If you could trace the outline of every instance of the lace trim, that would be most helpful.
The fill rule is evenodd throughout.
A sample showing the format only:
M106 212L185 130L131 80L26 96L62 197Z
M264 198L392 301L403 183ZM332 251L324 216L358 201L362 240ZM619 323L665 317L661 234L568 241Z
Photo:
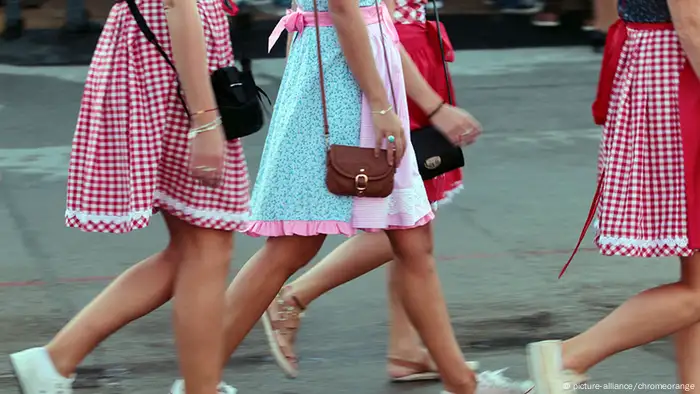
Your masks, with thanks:
M155 192L155 198L161 201L163 205L165 205L188 216L199 219L210 220L221 220L227 222L244 222L250 219L250 212L240 213L232 213L227 211L215 210L202 210L193 208L174 198L161 192Z
M209 220L221 220L227 222L244 222L249 220L250 213L233 213L225 211L215 210L202 210L193 208L178 200L161 192L156 192L154 196L156 200L160 201L162 205L170 209L180 212L186 216L198 219ZM152 215L152 210L133 211L123 215L113 215L95 214L82 211L73 210L66 208L65 215L66 218L74 218L81 222L90 222L116 224L121 224L133 222L143 219L149 219Z
M464 188L464 187L461 183L459 186L445 193L445 195L443 199L436 201L431 204L431 206L435 212L440 206L446 205L452 202L455 196L461 192Z
M402 189L394 190L392 194L389 197L388 215L396 215L407 216L411 218L416 222L431 212L431 207L428 201L422 181L418 186L414 183L413 187L406 189Z
M125 215L115 215L93 214L81 211L72 210L67 208L65 212L65 218L74 218L81 222L96 222L116 224L122 224L137 221L143 219L149 219L152 215L152 210L138 211L133 211Z
M688 247L688 237L676 237L653 239L644 239L621 237L600 236L597 241L600 245L623 246L646 248L650 248L666 246L681 247Z
M623 246L646 248L650 248L666 246L677 247L688 247L688 237L674 237L651 239L645 239L624 237L598 236L598 237L598 242L600 245ZM600 228L600 224L599 219L595 219L593 223L593 227L599 234Z

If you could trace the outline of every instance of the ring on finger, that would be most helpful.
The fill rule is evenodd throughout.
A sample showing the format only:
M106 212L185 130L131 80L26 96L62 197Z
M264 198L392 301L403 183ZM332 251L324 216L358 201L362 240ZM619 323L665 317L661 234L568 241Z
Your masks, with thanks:
M388 142L390 143L394 143L396 139L395 138L393 135L390 135L387 139Z

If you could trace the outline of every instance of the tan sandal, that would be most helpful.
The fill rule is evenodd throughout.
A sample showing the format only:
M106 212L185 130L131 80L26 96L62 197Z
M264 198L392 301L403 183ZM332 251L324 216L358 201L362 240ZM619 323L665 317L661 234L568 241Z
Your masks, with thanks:
M284 299L283 294L285 289L283 289L268 308L261 318L271 352L277 364L289 378L295 378L298 374L298 359L294 351L294 345L296 338L296 333L299 328L305 307L293 296L294 302L289 302Z
M406 372L399 375L395 374L390 374L391 381L396 383L405 382L440 380L440 375L435 364L427 351L423 355L423 360L419 362L407 360L392 356L388 357L388 364L391 366L399 367L405 370ZM479 362L475 361L467 361L466 364L472 371L478 370L480 366Z

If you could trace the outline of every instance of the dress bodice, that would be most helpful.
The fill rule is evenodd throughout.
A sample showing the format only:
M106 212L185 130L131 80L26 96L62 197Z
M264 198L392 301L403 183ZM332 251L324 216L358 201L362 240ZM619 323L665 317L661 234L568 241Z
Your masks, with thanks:
M313 11L313 0L296 0L297 5L305 11ZM317 0L319 9L319 11L328 11L328 0ZM360 7L370 6L375 4L375 0L357 0Z
M629 22L650 23L669 22L671 21L671 17L667 2L667 0L619 0L618 7L619 15L622 20Z

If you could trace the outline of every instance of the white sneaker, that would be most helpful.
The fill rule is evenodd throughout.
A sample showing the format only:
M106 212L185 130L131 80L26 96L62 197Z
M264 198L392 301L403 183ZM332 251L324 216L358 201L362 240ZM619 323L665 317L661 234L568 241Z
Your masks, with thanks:
M33 348L21 352L15 353L10 355L10 361L21 390L21 394L73 394L72 386L75 376L68 378L61 376L56 369L48 353L45 348Z
M178 378L173 384L170 391L170 394L185 394L184 380ZM218 387L218 394L237 394L237 390L233 387L229 385L224 382L221 382Z
M576 394L576 385L583 383L588 379L587 376L568 370L564 370L562 358L562 342L558 340L550 340L532 343L527 346L527 360L530 376L533 380L538 394Z
M476 394L533 394L534 383L527 381L517 382L503 375L507 368L495 371L486 371L482 372L477 375L477 383ZM443 390L440 394L453 394Z
M495 393L510 394L531 394L533 391L534 383L530 381L515 381L503 375L507 368L505 368L495 371L486 371L482 372L477 375L477 394Z

